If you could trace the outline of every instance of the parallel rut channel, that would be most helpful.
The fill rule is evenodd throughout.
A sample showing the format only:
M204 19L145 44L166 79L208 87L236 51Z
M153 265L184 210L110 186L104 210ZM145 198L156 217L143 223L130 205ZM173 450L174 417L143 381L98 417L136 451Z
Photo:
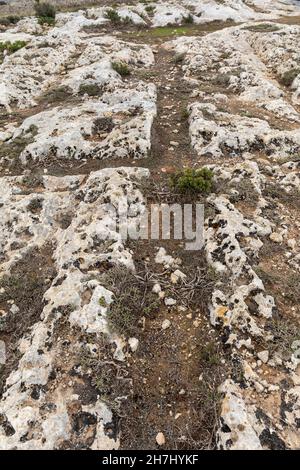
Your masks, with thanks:
M182 242L171 240L169 241L141 241L133 248L137 273L142 265L143 276L146 272L165 279L171 276L161 274L165 270L158 268L154 260L158 247L163 246L167 253L182 260L182 271L192 275L201 269L203 280L203 289L195 289L194 301L186 309L168 308L162 303L154 318L147 318L139 336L139 348L128 360L128 374L133 384L131 394L122 406L122 415L118 425L122 449L150 449L155 447L155 438L158 432L162 432L165 437L164 449L214 449L220 402L218 387L224 379L228 370L221 340L209 324L207 307L213 283L207 274L207 268L203 252L186 252ZM187 106L194 101L191 95L193 88L184 80L181 60L164 48L164 42L176 38L176 35L162 40L147 38L155 54L155 64L148 70L138 70L130 80L137 78L156 84L157 90L157 112L152 131L152 145L150 157L133 164L147 167L151 174L149 184L144 191L149 207L151 203L169 202L192 203L193 199L172 197L172 191L168 191L170 175L182 168L197 165L199 159L190 144ZM171 325L167 330L162 330L162 323L168 319ZM143 43L143 37L133 39L138 43ZM128 41L133 37L124 34L124 39ZM201 35L206 33L199 30Z

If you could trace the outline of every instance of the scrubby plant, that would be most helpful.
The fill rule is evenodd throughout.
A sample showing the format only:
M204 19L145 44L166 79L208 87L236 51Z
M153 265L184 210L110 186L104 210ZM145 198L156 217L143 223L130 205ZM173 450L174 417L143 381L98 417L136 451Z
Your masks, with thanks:
M19 40L9 44L8 51L11 53L13 53L26 46L27 43L24 41Z
M155 10L155 6L151 5L147 5L145 8L146 12L150 15L153 15Z
M112 68L123 77L126 76L130 75L130 69L126 63L124 62L112 62Z
M212 341L211 341L206 344L201 345L199 349L199 354L201 361L201 363L207 367L211 367L219 365L221 361L221 357L220 352L217 345Z
M182 23L183 21L183 24L193 24L194 22L194 18L192 14L188 14L185 18L184 16Z
M102 90L100 86L96 83L81 83L79 89L79 94L82 95L86 94L90 96L97 96L101 94L102 92Z
M98 301L98 302L100 306L105 308L107 305L104 297L100 297Z
M31 173L29 174L24 176L22 180L23 185L30 188L35 188L39 186L43 186L43 177L41 174L37 174Z
M41 101L43 101L49 103L53 103L65 101L71 97L72 95L72 89L67 86L58 86L60 87L52 88L50 89L41 96Z
M181 119L182 121L186 121L189 117L190 114L187 108L186 107L182 109L181 114Z
M248 26L242 29L247 30L253 32L274 32L279 30L280 29L277 25L268 23L260 23L262 24L251 25L253 26Z
M12 43L10 41L2 42L0 44L0 53L6 51L10 54L11 54L26 46L27 43L25 41L21 41L19 40Z
M92 23L90 24L84 25L81 29L81 31L88 33L98 33L102 31L103 27L103 25L102 24Z
M159 302L156 295L152 291L152 286L146 284L125 267L117 266L108 271L101 280L104 286L114 293L114 300L108 308L107 317L110 328L118 333L130 336L137 333L139 321L142 317L150 317L156 312L159 307Z
M51 4L47 2L41 2L41 4L39 0L36 0L34 8L35 8L35 12L36 16L38 19L39 23L43 25L44 24L53 25L55 22L56 12L55 7Z
M33 198L29 203L27 207L28 211L32 212L33 213L37 213L42 209L43 205L43 200L39 198Z
M107 10L106 11L104 16L108 19L113 23L117 24L121 22L121 18L117 11L115 9L111 8Z
M172 187L182 192L207 193L211 191L213 182L213 172L206 167L199 169L194 169L188 168L178 172L174 174L171 178L171 183Z
M281 75L280 81L283 85L287 87L291 87L295 79L300 73L300 68L294 68L290 70Z
M18 16L12 15L7 16L2 18L0 18L0 25L7 26L11 25L12 24L17 24L20 19L22 19Z
M93 123L92 131L93 135L98 134L105 132L110 132L113 130L114 126L114 125L113 121L111 117L99 117L98 119L97 117Z

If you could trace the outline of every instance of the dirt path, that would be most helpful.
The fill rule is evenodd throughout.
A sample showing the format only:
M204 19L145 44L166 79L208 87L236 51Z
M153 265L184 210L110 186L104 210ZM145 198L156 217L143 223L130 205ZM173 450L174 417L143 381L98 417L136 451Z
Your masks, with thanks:
M195 298L193 303L187 308L161 306L154 318L146 319L139 335L139 347L136 353L129 358L127 368L129 376L132 380L132 390L131 395L124 405L119 423L121 449L150 449L155 447L155 438L158 432L163 432L166 442L163 449L206 449L214 447L220 402L218 387L225 378L228 372L222 340L210 325L208 315L209 293L213 284L207 275L207 268L203 252L186 252L182 242L171 241L140 242L134 251L135 263L138 271L141 266L149 272L157 274L166 283L170 282L170 273L155 263L154 258L158 248L163 246L171 257L182 259L182 271L191 275L202 266L204 283L209 287L198 290L195 286ZM137 72L131 80L142 79L154 83L157 88L157 115L153 127L151 157L136 163L140 166L146 166L151 172L150 182L160 188L167 188L170 175L181 168L194 166L199 159L190 144L187 107L193 100L190 95L194 88L184 81L181 60L164 48L164 41L154 39L150 43L155 54L155 64L150 70ZM150 190L147 201L149 206L153 202L160 202L160 198ZM161 327L165 321L170 321L170 326L165 330Z

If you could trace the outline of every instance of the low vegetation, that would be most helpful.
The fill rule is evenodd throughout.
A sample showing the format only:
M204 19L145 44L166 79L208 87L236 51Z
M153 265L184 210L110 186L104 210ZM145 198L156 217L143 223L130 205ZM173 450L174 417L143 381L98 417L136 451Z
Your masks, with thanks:
M167 26L165 27L160 27L152 28L145 33L145 34L155 38L164 37L174 36L178 36L187 34L190 30L188 26L178 26L180 27L172 26Z
M194 22L194 18L192 14L187 15L185 18L184 17L182 23L185 24L193 24Z
M61 86L51 89L50 89L41 96L40 101L46 102L49 103L56 103L65 101L72 97L72 89L67 86Z
M175 53L174 59L174 63L179 64L177 63L182 63L184 61L186 54L184 53L177 53L176 55Z
M205 344L201 345L199 349L199 357L201 361L201 364L203 364L207 366L207 367L211 367L220 365L221 361L221 357L220 352L218 349L218 345L213 341L212 341Z
M268 182L264 189L263 194L271 203L275 201L286 205L291 208L295 208L295 209L299 208L300 196L300 190L296 188L289 191L287 191L278 185L277 184Z
M153 5L147 5L145 8L146 11L149 16L152 16L154 14L155 10L155 6Z
M36 0L35 7L35 13L38 20L41 25L52 25L55 23L56 11L54 6L47 2L41 2L38 0Z
M98 134L104 133L108 133L112 131L114 127L114 123L112 118L110 117L101 117L96 119L93 123L92 132L93 135Z
M247 30L253 32L263 32L261 33L268 32L274 32L280 30L280 29L277 25L268 23L264 23L260 24L257 24L252 26L248 26L242 29Z
M21 18L19 16L13 15L8 15L8 16L1 18L0 19L0 25L4 26L8 26L16 24L20 21Z
M227 194L231 203L235 204L241 202L245 202L251 207L255 208L259 200L259 195L254 186L252 182L247 178L243 178L238 181L230 181L226 183L221 184L215 189L216 193Z
M8 41L4 42L0 42L0 54L2 54L5 52L9 54L11 54L26 46L27 43L25 41L17 40L19 41L12 42Z
M300 68L294 68L290 70L281 75L280 80L281 84L287 87L291 87L293 83L296 78L300 73Z
M199 169L194 169L188 168L178 172L171 177L171 186L180 191L181 192L206 193L208 193L211 191L213 182L213 172L206 167Z
M131 72L129 66L124 62L112 62L112 68L123 77L128 76L129 76Z
M185 106L181 111L181 120L183 121L187 121L190 115L190 114L187 108Z
M86 94L90 96L98 96L102 94L102 90L100 86L96 83L82 83L79 88L79 93L80 95L84 95Z
M152 294L151 285L147 286L125 267L117 266L108 271L108 273L104 275L103 282L105 286L114 293L114 301L110 306L107 315L109 324L112 330L120 334L131 336L137 333L139 326L139 321L144 317L149 317L157 311L159 304L156 294Z
M116 10L112 8L106 10L104 17L105 15L105 19L106 18L112 22L112 23L117 24L121 23L122 20L120 16Z
M298 306L300 303L300 292L297 287L300 283L300 274L296 272L285 273L284 276L276 272L264 270L258 266L255 270L264 283L268 288L272 288L272 286L280 287L281 292L284 294L285 299L293 305L297 304Z

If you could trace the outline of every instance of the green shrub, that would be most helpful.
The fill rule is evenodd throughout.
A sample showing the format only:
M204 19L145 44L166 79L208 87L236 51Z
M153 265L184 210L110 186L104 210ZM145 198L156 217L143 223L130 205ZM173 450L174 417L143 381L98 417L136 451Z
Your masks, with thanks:
M27 43L24 41L19 40L9 44L8 51L11 53L13 53L26 46Z
M55 23L56 11L54 6L47 2L40 3L39 1L36 1L35 6L35 12L36 16L38 19L39 23L43 25L44 24L52 25Z
M38 21L40 25L44 25L45 24L51 26L55 24L55 19L54 19L51 17L38 17Z
M281 76L280 81L283 85L287 87L291 87L295 79L300 73L300 68L295 68L286 72Z
M5 41L7 42L0 43L0 53L6 51L10 54L11 54L26 46L27 43L24 41L20 41L20 40L12 43L9 41Z
M112 68L118 73L122 76L127 76L131 74L130 69L126 63L124 62L112 62Z
M9 158L10 161L18 160L19 156L26 147L28 145L34 141L34 137L37 133L37 127L32 124L28 130L17 137L1 144L0 149L0 160Z
M186 107L182 109L180 115L181 113L181 121L185 121L188 120L190 114L187 108Z
M7 26L11 25L12 24L17 24L18 22L21 18L18 16L12 15L7 16L2 18L0 18L0 25Z
M71 89L67 86L61 86L54 88L50 89L46 92L40 97L40 100L48 103L52 103L61 102L66 100L70 98L73 94Z
M100 86L96 83L81 83L79 89L79 94L82 95L87 94L90 96L96 96L101 94L102 92L102 90Z
M117 11L112 8L109 8L111 9L106 10L105 14L105 18L109 19L112 22L116 24L121 22L121 18Z
M199 354L201 361L202 365L203 365L210 368L211 367L215 366L220 365L221 361L221 355L217 345L212 341L211 341L206 344L202 344L199 349Z
M155 10L155 6L151 5L147 5L145 8L146 12L150 15L153 15Z
M192 14L187 15L189 16L184 17L182 23L185 24L193 24L194 22L194 18Z
M213 179L213 172L206 168L199 169L197 170L188 168L176 173L176 174L171 177L171 185L176 189L182 192L207 193L211 191L212 187Z
M261 23L263 24L258 24L250 26L248 26L242 29L247 30L253 32L274 32L279 30L280 29L277 25L273 24L265 23Z

